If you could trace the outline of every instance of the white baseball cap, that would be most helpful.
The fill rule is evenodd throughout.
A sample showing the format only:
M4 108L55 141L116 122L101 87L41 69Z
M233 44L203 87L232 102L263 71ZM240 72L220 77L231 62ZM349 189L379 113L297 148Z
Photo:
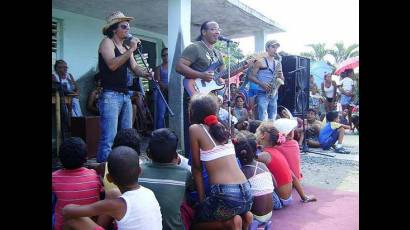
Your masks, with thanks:
M279 119L278 119L273 122L273 126L281 133L285 135L287 135L293 130L297 127L298 124L296 120L295 119L281 118Z

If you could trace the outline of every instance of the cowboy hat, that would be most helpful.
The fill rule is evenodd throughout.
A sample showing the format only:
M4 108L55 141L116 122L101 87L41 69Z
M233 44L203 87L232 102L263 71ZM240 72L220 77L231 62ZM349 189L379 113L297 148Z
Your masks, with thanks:
M298 124L296 120L292 119L285 118L281 118L276 120L273 122L273 125L279 132L280 133L284 134L285 136L289 134L292 130L296 128Z
M107 29L114 24L117 23L124 21L130 21L134 19L133 17L129 17L125 16L122 12L118 11L116 11L114 12L106 18L106 24L102 29L103 34L105 34Z

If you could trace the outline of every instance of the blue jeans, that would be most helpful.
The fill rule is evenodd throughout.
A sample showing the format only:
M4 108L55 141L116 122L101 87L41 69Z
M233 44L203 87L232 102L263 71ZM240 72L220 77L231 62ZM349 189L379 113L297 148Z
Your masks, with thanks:
M158 90L154 90L155 100L155 104L156 106L154 116L154 121L155 119L154 126L155 129L164 128L165 126L165 121L166 105L161 96Z
M75 98L72 98L72 117L82 117L83 115L81 111L80 102L79 104L79 99L77 97L73 97Z
M236 215L240 215L244 214L251 209L253 202L251 193L250 188L250 184L247 180L244 184L217 184L211 185L210 190L210 196L206 197L204 201L198 206L196 213L196 221L200 222L219 221L224 221L230 219Z
M274 191L272 195L273 206L273 210L277 210L281 209L286 206L289 206L293 201L292 193L289 198L285 200L279 197L279 195Z
M110 152L117 130L129 128L132 128L132 106L131 102L130 95L114 91L107 91L109 90L103 92L98 102L99 109L100 115L100 126L101 132L99 145L97 153L97 162L101 163L106 161Z
M283 204L282 204L281 200L275 191L274 190L272 194L273 210L278 210L282 208L283 208Z
M277 112L277 105L278 93L274 96L269 96L263 91L258 91L256 94L256 99L255 101L257 105L258 116L257 119L263 121L268 119L273 120L277 119L276 118Z
M341 105L349 105L352 101L352 97L344 95L345 94L342 94L340 100Z

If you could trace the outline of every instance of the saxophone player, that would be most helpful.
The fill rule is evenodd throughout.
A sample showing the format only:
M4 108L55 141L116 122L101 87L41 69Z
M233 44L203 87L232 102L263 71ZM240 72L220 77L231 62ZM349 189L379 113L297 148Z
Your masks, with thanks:
M277 112L277 101L278 97L277 90L279 86L283 84L284 80L281 62L279 54L277 54L277 50L280 45L276 40L268 40L265 45L265 49L267 53L267 56L260 60L257 60L254 65L253 70L248 78L251 82L249 92L250 97L256 96L255 102L257 109L256 108L257 113L255 117L258 120L275 120Z

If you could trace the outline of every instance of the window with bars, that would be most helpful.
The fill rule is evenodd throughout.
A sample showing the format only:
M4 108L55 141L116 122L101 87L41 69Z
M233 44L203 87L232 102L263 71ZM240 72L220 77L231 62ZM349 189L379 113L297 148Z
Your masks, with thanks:
M57 59L57 51L59 47L58 46L58 42L59 28L59 24L56 20L52 20L52 71L54 70L53 66L55 62Z

